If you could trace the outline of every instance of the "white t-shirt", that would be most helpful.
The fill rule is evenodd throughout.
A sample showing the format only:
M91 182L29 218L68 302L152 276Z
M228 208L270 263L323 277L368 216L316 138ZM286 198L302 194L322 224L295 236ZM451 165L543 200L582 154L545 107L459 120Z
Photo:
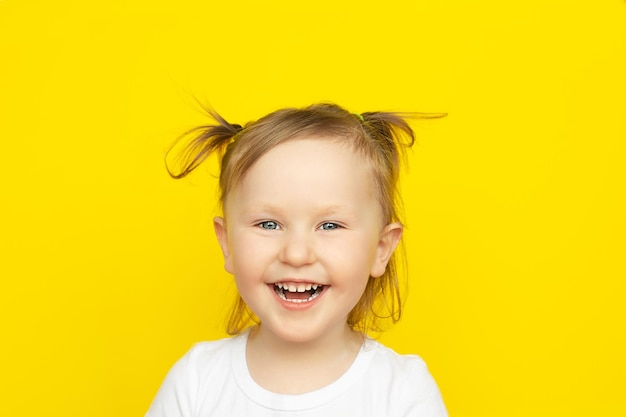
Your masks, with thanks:
M438 388L422 359L414 355L401 355L373 340L367 338L356 358L348 370L334 382L320 389L300 395L277 394L264 389L254 381L248 371L246 360L247 332L234 338L198 343L172 367L145 417L185 417L252 416L256 417L275 416L323 417L376 416L446 417L447 413Z

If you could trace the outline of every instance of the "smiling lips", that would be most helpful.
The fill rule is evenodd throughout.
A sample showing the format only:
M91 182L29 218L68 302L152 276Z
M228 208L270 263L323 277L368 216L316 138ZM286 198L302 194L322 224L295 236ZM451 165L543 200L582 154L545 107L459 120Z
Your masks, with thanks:
M324 290L325 286L320 284L308 283L282 282L278 282L274 284L274 290L281 299L288 302L297 303L310 302L319 296Z

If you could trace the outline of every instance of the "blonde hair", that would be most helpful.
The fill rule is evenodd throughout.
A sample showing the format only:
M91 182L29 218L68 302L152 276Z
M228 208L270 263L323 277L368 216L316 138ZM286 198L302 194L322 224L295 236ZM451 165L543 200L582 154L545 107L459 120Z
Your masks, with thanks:
M372 168L376 194L380 202L384 224L400 221L400 198L397 191L397 187L402 151L415 143L415 135L406 118L438 118L445 114L370 112L354 115L336 104L313 104L302 109L290 108L278 110L244 126L229 123L212 109L207 110L217 124L196 127L182 135L180 139L187 139L186 145L178 156L178 171L173 171L168 164L168 171L173 178L182 178L189 174L213 153L217 153L221 161L221 167L219 180L221 205L224 206L228 194L243 178L252 165L267 152L284 142L303 137L324 139L329 138L344 142L366 159ZM382 277L370 278L360 299L349 315L347 322L352 328L363 332L381 330L380 319L390 319L395 323L401 316L402 307L396 257L393 254ZM239 295L227 323L227 332L232 335L238 334L252 323L258 323L258 319Z

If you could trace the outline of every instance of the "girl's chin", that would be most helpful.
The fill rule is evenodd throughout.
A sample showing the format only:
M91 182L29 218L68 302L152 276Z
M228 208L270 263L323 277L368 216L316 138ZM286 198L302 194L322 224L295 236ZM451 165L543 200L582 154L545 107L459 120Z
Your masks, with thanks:
M308 328L303 328L300 326L295 326L283 325L276 327L265 324L265 326L261 325L258 326L257 334L261 339L266 338L270 338L274 341L279 343L296 344L303 344L315 342L322 338L323 332Z
M318 327L309 323L290 323L287 321L282 321L278 323L268 323L259 325L255 330L256 335L261 339L271 339L272 343L293 344L301 345L323 343L328 344L324 341L335 342L339 339L332 334L340 333L339 340L344 336L348 339L352 337L354 332L347 324L340 329L331 329L327 327Z

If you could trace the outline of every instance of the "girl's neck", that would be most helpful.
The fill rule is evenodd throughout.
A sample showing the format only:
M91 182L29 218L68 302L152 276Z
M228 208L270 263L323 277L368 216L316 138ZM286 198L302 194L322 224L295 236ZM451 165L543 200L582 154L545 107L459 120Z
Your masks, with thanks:
M351 329L347 326L331 334L327 334L312 341L302 342L296 342L286 341L277 337L261 325L250 330L246 352L249 371L253 379L261 386L270 391L282 394L300 394L318 389L331 383L340 377L349 368L359 351L364 339L362 334Z

